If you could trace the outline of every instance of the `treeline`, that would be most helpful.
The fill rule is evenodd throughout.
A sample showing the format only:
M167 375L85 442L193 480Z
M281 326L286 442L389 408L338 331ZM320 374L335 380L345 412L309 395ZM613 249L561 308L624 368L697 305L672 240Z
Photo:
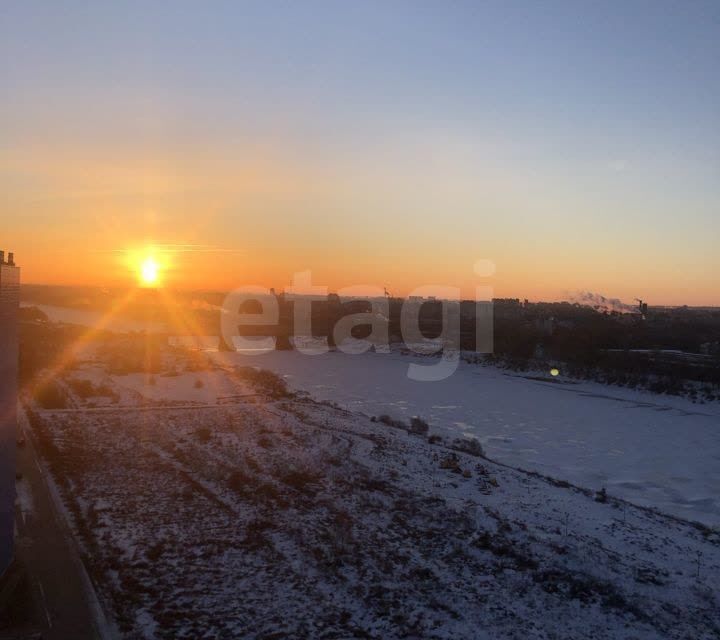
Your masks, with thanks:
M490 359L515 369L525 370L543 368L561 364L563 373L575 378L597 380L606 383L709 400L720 399L720 358L712 349L720 340L720 312L686 310L652 313L646 317L601 313L583 308L576 310L573 305L534 305L512 317L495 317L495 353Z

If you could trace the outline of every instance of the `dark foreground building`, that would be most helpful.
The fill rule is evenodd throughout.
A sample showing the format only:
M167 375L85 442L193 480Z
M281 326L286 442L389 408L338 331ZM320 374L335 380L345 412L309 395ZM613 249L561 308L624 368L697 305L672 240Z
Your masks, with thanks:
M14 256L0 251L0 576L4 573L13 558L14 548L15 460L17 393L18 351L18 333L17 318L19 303L20 270L14 263Z

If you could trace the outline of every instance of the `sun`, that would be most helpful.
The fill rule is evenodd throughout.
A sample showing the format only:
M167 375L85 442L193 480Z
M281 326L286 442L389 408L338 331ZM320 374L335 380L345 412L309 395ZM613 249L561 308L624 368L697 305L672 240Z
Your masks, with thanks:
M139 276L140 282L142 285L147 287L156 285L158 283L159 271L159 266L156 260L151 256L144 259L140 266Z
M135 279L138 287L145 288L163 288L167 286L167 277L171 272L173 264L167 251L152 245L145 245L144 247L128 248L122 250L123 256L120 261L123 269L127 269L126 273Z

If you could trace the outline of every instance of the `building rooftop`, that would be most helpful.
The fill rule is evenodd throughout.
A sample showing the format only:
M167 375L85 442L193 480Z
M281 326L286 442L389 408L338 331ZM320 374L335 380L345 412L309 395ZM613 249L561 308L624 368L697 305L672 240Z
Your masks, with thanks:
M15 266L14 256L14 252L8 252L6 257L6 252L0 249L0 264L11 266Z

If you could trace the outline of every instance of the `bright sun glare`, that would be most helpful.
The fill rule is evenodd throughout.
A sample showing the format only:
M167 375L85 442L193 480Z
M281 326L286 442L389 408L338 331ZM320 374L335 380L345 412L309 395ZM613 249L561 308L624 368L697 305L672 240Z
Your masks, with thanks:
M158 280L158 265L154 258L148 256L142 263L140 269L140 280L143 285L148 286L156 284Z

